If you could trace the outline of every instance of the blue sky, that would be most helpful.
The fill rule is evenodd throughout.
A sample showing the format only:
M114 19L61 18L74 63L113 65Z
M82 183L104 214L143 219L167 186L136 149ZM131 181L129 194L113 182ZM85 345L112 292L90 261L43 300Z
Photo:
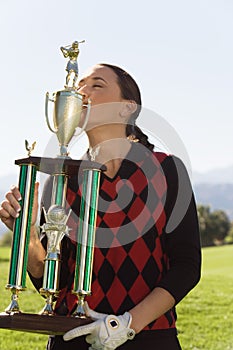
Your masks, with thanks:
M25 157L24 140L37 141L35 155L44 155L46 146L51 141L51 134L46 125L44 114L45 91L53 92L62 89L65 82L65 71L66 61L59 50L60 46L70 44L75 40L87 40L80 47L79 65L81 74L89 67L98 62L108 62L121 66L134 76L141 89L144 107L153 111L165 119L177 133L186 147L193 170L201 172L233 164L232 150L233 146L233 46L232 42L233 28L233 2L229 0L176 0L145 0L144 2L130 1L91 0L87 2L72 0L42 0L35 2L27 0L3 2L0 6L0 26L1 46L0 67L1 85L0 89L1 99L0 109L1 121L1 130L0 149L1 163L0 176L16 172L15 159Z

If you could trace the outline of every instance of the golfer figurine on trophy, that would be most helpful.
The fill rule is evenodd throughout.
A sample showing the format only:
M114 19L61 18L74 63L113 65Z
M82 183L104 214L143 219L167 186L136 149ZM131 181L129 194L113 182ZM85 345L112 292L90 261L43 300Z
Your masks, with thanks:
M68 88L70 86L70 82L72 83L70 87L75 88L79 72L77 60L79 53L79 44L85 42L85 40L84 40L80 42L76 41L74 41L71 46L69 46L61 47L61 50L65 58L69 57L69 60L67 64L66 70L68 73L66 77L66 86L64 87ZM71 77L73 73L73 78L71 81Z

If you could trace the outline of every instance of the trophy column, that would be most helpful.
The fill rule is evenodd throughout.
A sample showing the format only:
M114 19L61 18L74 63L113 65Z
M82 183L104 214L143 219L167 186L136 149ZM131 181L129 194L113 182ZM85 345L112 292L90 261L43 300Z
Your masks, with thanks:
M32 210L36 177L36 167L32 164L20 164L19 189L22 199L20 203L21 205L21 211L19 217L15 221L13 232L11 255L10 261L9 278L6 288L12 291L12 300L6 311L7 313L20 312L18 301L18 292L26 289L26 275L27 271L28 249L30 234L30 230Z
M83 169L84 175L81 201L79 225L77 236L77 242L76 263L73 293L77 295L78 301L76 310L74 316L82 318L86 317L83 305L85 296L90 295L91 293L91 285L92 275L93 259L95 239L96 220L100 177L101 172L100 169Z

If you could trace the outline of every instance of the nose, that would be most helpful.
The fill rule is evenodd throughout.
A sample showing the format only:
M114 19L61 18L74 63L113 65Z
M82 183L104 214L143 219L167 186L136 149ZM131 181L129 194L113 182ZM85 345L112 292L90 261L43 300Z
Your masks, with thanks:
M90 97L90 90L87 85L84 85L78 88L78 92L82 95L83 95L83 99L86 100Z

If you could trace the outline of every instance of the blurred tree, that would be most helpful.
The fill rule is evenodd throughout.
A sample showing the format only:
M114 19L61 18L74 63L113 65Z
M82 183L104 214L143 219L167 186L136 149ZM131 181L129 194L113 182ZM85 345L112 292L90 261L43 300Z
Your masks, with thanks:
M227 244L233 244L233 222L231 222L230 228L227 236L225 237L224 242Z
M212 212L209 206L200 205L197 207L198 211L199 225L201 238L202 246L211 246L217 244L222 244L225 238L228 234L230 229L231 224L229 219L226 213L222 210L216 210Z
M215 211L211 213L211 224L212 234L214 238L214 241L222 243L229 232L231 224L229 219L226 213L222 210L215 210Z

